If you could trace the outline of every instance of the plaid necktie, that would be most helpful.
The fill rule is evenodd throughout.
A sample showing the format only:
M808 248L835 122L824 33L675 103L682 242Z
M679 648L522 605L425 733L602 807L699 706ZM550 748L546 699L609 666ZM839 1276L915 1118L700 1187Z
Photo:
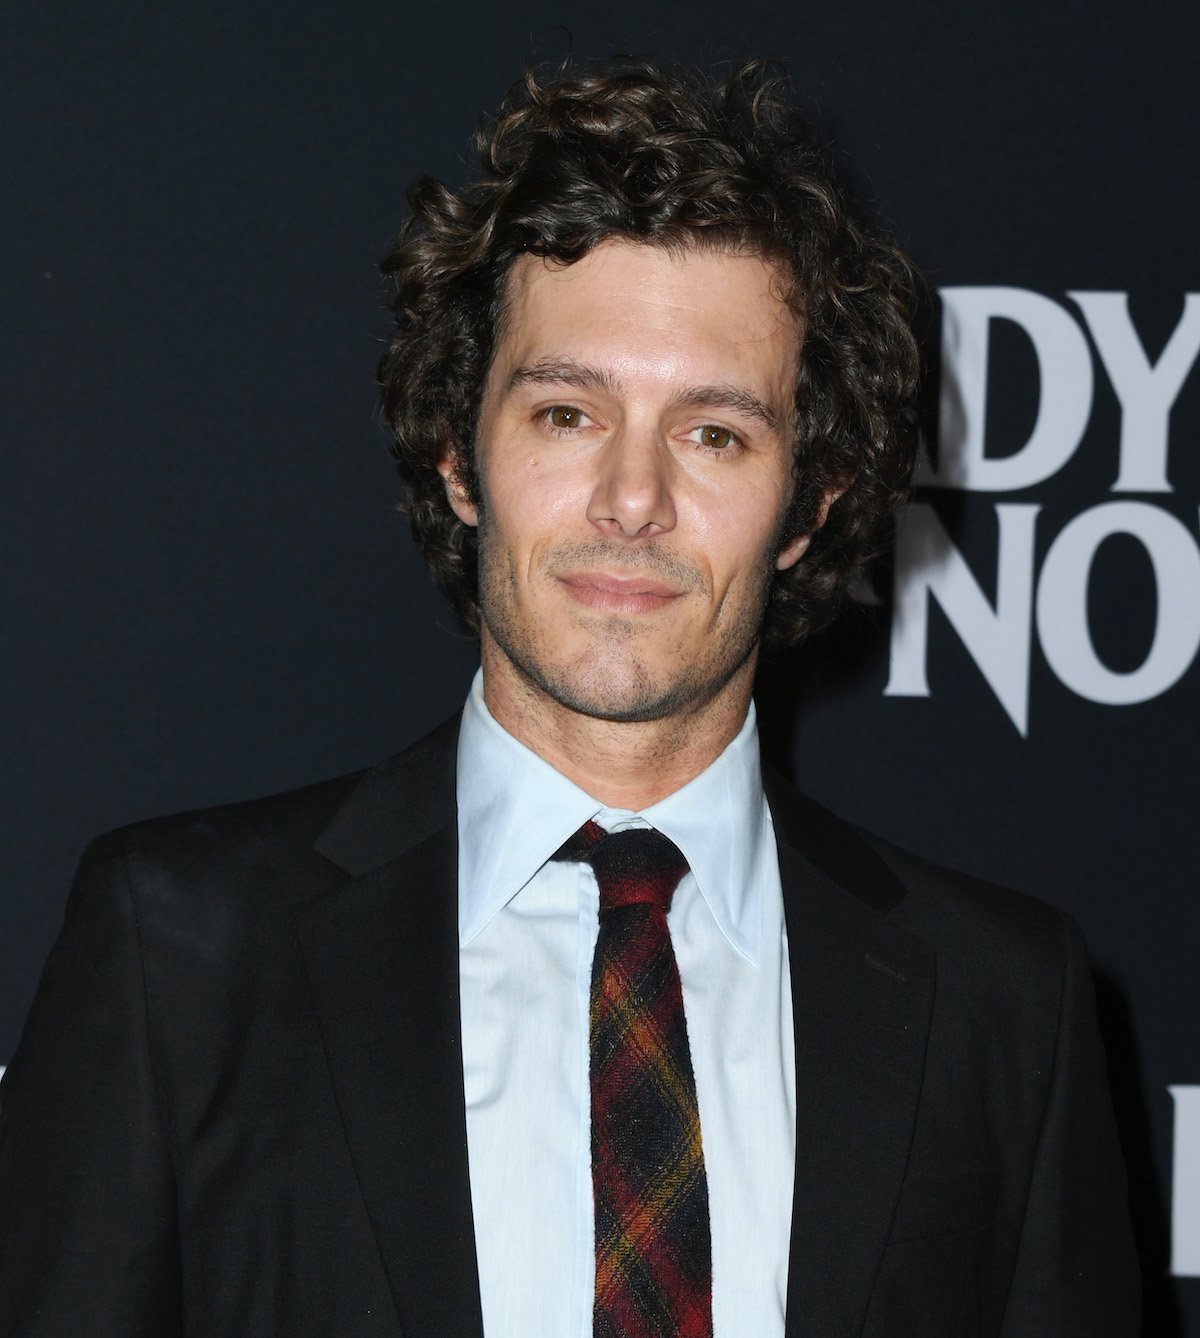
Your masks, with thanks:
M687 1036L680 979L666 921L670 898L689 866L678 848L659 832L645 827L609 834L590 820L554 856L592 864L600 890L599 930L592 972L590 1013L591 1148L595 1221L595 1281L593 1332L596 1338L712 1338L711 1253L708 1196L694 1077Z

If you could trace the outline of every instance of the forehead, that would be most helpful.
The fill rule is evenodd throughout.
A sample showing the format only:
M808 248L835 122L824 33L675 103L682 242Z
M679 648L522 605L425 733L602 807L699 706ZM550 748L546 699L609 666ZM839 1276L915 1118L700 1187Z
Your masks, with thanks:
M801 345L801 326L785 299L787 281L779 266L757 256L697 246L679 250L610 238L570 265L529 255L516 261L508 278L504 317L494 367L507 369L546 357L564 356L602 364L618 377L655 375L674 381L734 376L756 382L756 388L786 396L794 378Z

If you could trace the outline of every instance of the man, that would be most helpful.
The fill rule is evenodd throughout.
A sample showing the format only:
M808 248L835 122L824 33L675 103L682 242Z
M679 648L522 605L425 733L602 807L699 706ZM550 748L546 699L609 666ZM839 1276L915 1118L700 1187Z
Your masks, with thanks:
M718 87L631 63L517 84L478 140L484 178L457 193L426 179L412 192L413 216L389 260L396 324L380 377L416 535L445 591L479 635L482 667L462 716L373 770L254 802L134 825L90 846L4 1092L0 1156L0 1333L39 1335L592 1335L1134 1335L1139 1304L1121 1166L1079 931L1054 910L939 869L855 831L760 771L750 688L762 636L794 640L824 621L906 489L915 449L909 271L901 256L856 218L764 68L747 66Z

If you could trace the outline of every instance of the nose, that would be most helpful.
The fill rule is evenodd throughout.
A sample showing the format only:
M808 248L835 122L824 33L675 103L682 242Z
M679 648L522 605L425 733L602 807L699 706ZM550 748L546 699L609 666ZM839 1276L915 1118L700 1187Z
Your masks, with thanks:
M672 488L672 456L665 444L652 433L623 431L611 436L597 454L597 472L588 507L588 519L607 535L631 538L645 538L668 532L675 527L676 514Z

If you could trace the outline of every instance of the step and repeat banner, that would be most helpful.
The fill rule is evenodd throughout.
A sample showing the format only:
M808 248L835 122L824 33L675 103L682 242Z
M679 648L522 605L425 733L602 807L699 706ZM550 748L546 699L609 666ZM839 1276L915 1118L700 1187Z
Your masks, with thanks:
M8 16L2 41L0 266L4 287L0 561L4 605L0 862L0 1067L11 1058L82 847L98 832L146 816L271 792L358 767L396 751L460 705L474 666L472 645L440 602L410 544L373 404L373 370L386 324L376 266L403 217L405 187L421 170L461 182L471 128L528 59L634 50L707 64L742 55L778 56L867 205L914 255L927 276L930 446L894 550L823 643L763 665L758 699L767 749L811 793L844 816L924 855L1050 900L1081 922L1090 947L1145 1276L1148 1335L1200 1337L1200 806L1195 778L1200 722L1200 25L1194 5L1007 5L1003 14L882 3L635 6L416 7L361 0L334 5L122 7L65 2Z

